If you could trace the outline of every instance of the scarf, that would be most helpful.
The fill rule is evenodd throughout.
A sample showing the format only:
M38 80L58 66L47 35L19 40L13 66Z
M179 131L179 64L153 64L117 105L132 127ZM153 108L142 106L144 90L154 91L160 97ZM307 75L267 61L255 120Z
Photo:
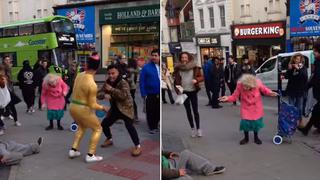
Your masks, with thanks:
M195 62L193 61L191 61L186 64L184 64L180 63L176 65L176 68L179 70L183 71L187 71L192 69L196 67L197 66Z

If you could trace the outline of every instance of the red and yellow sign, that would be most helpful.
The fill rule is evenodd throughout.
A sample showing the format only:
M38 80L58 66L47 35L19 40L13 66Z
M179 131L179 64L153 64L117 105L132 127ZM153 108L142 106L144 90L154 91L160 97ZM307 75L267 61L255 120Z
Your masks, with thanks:
M285 34L284 24L282 22L279 22L275 23L264 23L260 24L240 25L234 25L233 28L233 39L249 39L256 38L254 39L267 38L280 38L284 36Z

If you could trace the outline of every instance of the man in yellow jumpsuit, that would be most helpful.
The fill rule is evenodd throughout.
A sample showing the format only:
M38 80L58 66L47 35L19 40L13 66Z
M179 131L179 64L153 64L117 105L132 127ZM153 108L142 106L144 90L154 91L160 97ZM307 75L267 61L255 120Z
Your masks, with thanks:
M99 56L95 53L89 57L86 66L87 66L85 71L77 76L75 80L74 85L72 99L70 107L70 113L72 117L78 125L78 129L75 135L75 138L71 149L69 152L69 157L74 158L80 156L79 145L82 138L87 128L92 129L92 133L89 145L89 149L88 153L85 158L85 162L93 162L102 161L103 157L95 155L96 151L96 147L99 141L102 132L102 128L98 119L95 114L95 110L101 110L108 111L108 107L97 104L96 100L97 92L97 86L94 80L94 76L96 72L99 67L100 61Z

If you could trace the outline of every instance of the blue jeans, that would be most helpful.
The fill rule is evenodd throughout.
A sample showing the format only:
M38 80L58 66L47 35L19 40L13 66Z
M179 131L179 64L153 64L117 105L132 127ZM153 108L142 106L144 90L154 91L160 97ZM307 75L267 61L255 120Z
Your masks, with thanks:
M301 97L297 97L289 96L289 104L293 105L299 110L300 114L301 118L302 117L303 109L303 96Z

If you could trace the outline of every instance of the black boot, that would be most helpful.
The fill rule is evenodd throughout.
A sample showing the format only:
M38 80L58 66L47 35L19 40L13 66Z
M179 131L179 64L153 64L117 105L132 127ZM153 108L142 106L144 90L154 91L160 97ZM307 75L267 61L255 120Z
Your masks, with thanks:
M254 132L254 142L259 145L263 143L262 142L259 138L258 136L258 132Z
M45 128L45 130L52 130L53 128L53 120L49 120L50 124L50 125Z
M240 142L240 145L243 145L248 143L249 139L249 133L246 131L244 131L244 137L245 135L244 140L243 138Z
M61 120L57 120L58 131L59 130L63 130L65 129L61 126L60 121Z

